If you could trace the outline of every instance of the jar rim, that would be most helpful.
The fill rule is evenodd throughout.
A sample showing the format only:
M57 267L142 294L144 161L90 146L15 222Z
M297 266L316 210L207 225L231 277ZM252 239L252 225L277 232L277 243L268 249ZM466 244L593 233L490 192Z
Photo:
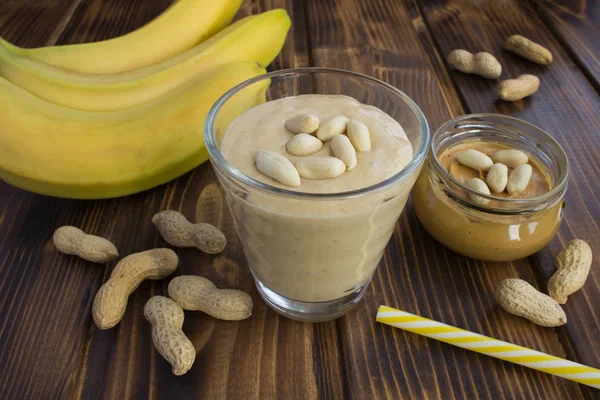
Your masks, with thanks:
M313 67L304 67L279 70L258 76L247 80L231 88L220 97L209 110L204 127L204 133L205 143L212 162L231 176L245 184L264 193L286 197L301 199L322 200L357 198L386 189L402 179L409 176L423 164L428 152L431 138L429 125L423 113L417 104L407 95L392 85L370 76L352 71L331 68ZM304 74L313 74L315 73L325 73L345 75L374 83L392 92L407 105L418 122L419 128L420 143L413 156L412 160L402 169L387 179L370 186L350 191L330 193L313 193L289 190L270 185L257 180L243 173L231 165L222 154L214 138L213 131L217 114L224 104L238 92L255 83L266 80Z
M542 129L526 121L513 117L500 114L485 113L468 114L451 119L440 126L432 136L428 159L437 173L468 194L475 195L483 199L492 201L503 206L499 208L478 204L471 200L470 196L461 197L461 201L466 202L469 206L481 211L502 214L508 212L512 214L531 211L532 205L536 208L544 204L551 204L562 197L566 190L570 173L570 164L567 156L563 148L552 136ZM493 119L496 124L505 121L509 121L524 128L535 131L543 136L558 152L558 156L564 160L564 170L555 186L547 192L537 196L522 198L504 198L491 195L487 195L472 189L453 177L442 165L436 154L436 138L452 127L464 122L471 121L470 127L482 127L481 123L488 123Z

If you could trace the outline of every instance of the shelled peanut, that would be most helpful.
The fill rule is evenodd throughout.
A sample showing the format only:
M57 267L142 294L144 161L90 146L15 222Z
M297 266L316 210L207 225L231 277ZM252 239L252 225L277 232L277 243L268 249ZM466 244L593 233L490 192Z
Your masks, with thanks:
M297 156L305 156L313 154L319 151L323 146L323 142L314 136L306 133L299 133L294 136L287 142L286 146L286 150L291 154Z
M474 170L479 172L481 177L486 179L474 178L470 179L466 182L466 186L476 192L489 196L493 193L502 193L506 190L509 195L517 195L525 190L531 178L532 172L532 167L528 164L529 160L528 156L522 151L514 149L501 149L496 151L491 157L475 149L467 149L460 152L456 155L456 160L461 164ZM469 192L470 199L480 205L488 205L489 199ZM511 167L512 171L508 172Z
M287 142L285 148L290 155L301 158L292 163L285 155L274 151L262 150L257 152L254 159L256 167L261 173L286 186L293 187L299 187L302 179L318 180L323 179L333 179L355 168L358 162L357 152L366 152L371 151L371 141L368 127L361 121L354 120L342 115L336 115L321 122L318 117L312 114L301 114L288 119L284 124L285 129L294 135ZM327 141L334 156L310 156L320 151Z
M488 171L486 178L486 182L491 191L498 193L502 193L505 189L507 185L508 181L508 166L504 164L500 163L494 163Z
M295 134L305 133L309 134L315 132L319 127L320 120L316 115L312 114L302 114L289 119L285 123L285 128L289 131Z
M475 191L489 196L490 194L489 189L484 181L478 178L471 178L466 182L466 186ZM478 204L483 205L487 205L489 202L489 200L483 197L472 194L468 195L472 200Z

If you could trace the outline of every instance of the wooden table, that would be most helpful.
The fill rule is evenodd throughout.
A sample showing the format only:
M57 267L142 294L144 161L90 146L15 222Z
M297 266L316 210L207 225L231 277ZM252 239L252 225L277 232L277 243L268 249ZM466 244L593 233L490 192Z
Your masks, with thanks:
M596 1L550 1L336 0L253 0L244 4L240 16L284 6L292 16L293 26L284 49L271 69L313 65L342 68L370 74L403 90L421 106L433 129L452 117L473 112L492 112L516 116L547 130L563 145L572 163L572 175L566 199L568 214L556 238L541 252L513 263L485 263L460 257L434 241L420 225L410 203L405 210L364 301L357 310L337 321L319 324L298 323L280 317L260 301L210 164L206 164L168 184L137 195L103 201L76 201L33 195L0 182L0 399L104 398L115 399L214 399L376 398L437 399L600 399L600 391L374 323L378 304L384 304L600 368L600 117L600 3ZM185 376L176 377L151 344L150 327L141 314L144 304L152 295L165 294L168 281L144 282L131 297L124 319L115 329L99 331L92 322L91 307L94 295L115 265L96 265L56 252L51 243L52 232L65 223L111 239L123 255L165 245L149 219L161 209L177 209L189 217L219 225L230 241L226 251L218 256L204 255L193 249L177 249L181 262L177 274L202 274L224 287L240 288L252 294L255 304L253 318L237 323L217 321L201 313L187 313L184 328L198 350L195 365ZM92 41L121 35L144 24L166 8L171 0L3 0L0 4L0 35L22 46L36 46ZM554 256L572 238L586 239L597 256L586 286L565 304L569 324L557 329L541 328L501 310L493 300L493 289L503 278L520 277L542 289L555 268ZM443 57L454 48L492 52L504 66L503 79L527 72L541 76L540 92L522 102L508 103L495 99L496 82L448 70ZM517 32L545 45L555 56L549 67L535 65L502 50L504 38Z

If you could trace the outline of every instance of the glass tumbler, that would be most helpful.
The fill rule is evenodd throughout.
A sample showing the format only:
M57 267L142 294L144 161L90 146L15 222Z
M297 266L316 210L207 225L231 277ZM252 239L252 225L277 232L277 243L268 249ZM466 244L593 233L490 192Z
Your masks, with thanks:
M272 72L241 83L224 94L214 105L208 114L205 126L205 140L212 164L223 190L240 240L259 293L271 308L289 318L302 321L319 322L337 318L351 310L363 297L425 160L430 140L429 128L424 116L416 104L405 94L394 87L371 77L347 71L321 68L302 68ZM327 193L309 193L275 187L256 180L244 174L229 164L220 151L221 142L230 122L253 105L260 102L307 94L343 95L352 97L362 103L377 107L397 121L403 128L413 148L413 159L390 178L371 186L347 192Z

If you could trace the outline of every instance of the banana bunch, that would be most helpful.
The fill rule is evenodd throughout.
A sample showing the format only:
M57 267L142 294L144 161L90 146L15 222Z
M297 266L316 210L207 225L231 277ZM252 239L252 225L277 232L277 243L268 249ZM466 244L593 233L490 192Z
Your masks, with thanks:
M30 49L20 48L0 39L0 178L13 185L34 192L58 197L95 199L122 196L145 190L167 182L192 169L209 158L203 140L204 120L212 104L230 88L250 78L261 75L281 50L290 26L290 20L285 10L275 10L242 19L225 28L239 8L242 0L179 0L155 20L134 32L114 39L93 43ZM254 105L264 102L268 81L257 83L239 93L220 114L226 118L233 118Z

